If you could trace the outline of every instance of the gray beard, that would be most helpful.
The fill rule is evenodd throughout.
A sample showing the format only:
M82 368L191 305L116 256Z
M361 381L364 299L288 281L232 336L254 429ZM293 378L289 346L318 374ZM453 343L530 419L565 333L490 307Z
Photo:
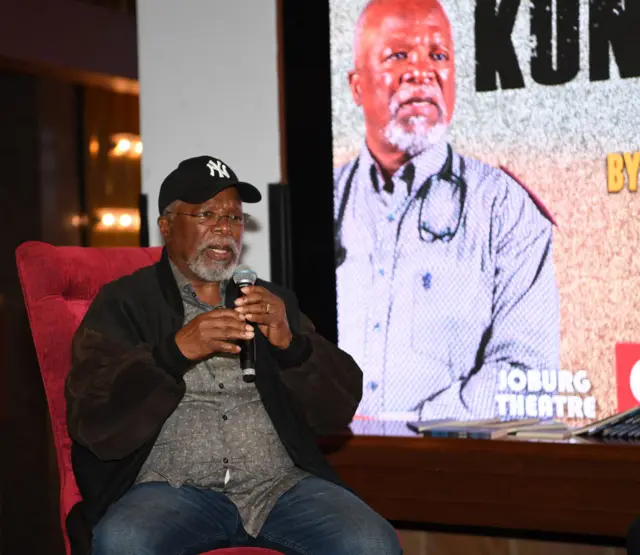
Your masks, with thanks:
M213 282L220 282L231 279L232 276L238 264L240 253L235 244L229 246L233 249L233 257L231 261L226 263L213 261L205 261L205 250L201 250L193 259L187 261L187 266L196 276L204 281Z
M411 157L415 156L437 144L444 136L448 129L448 125L442 122L432 126L425 125L424 118L417 116L412 116L409 121L413 130L408 131L402 127L399 123L393 120L388 123L384 130L384 135L388 142L399 150L406 153Z

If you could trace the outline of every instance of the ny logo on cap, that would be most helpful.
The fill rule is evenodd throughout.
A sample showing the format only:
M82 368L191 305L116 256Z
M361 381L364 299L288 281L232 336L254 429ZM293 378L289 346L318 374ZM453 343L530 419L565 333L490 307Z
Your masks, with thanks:
M207 164L207 166L210 171L211 176L215 177L217 171L220 177L230 178L227 168L221 161L216 161L210 160Z

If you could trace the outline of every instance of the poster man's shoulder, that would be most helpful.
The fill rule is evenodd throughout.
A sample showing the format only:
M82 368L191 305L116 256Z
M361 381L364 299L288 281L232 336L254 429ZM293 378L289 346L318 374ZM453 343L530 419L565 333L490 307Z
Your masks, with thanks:
M495 184L503 184L506 190L506 194L512 193L516 194L523 193L526 200L532 202L543 217L550 222L553 226L557 226L557 223L553 216L551 211L542 201L531 184L527 184L520 178L509 168L503 165L496 167L471 157L464 156L463 159L465 166L470 173L479 175L484 186L490 183Z

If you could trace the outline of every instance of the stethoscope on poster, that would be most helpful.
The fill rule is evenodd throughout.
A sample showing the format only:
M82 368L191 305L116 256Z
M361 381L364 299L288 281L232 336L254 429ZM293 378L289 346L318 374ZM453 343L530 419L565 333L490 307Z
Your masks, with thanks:
M465 200L467 184L463 177L453 171L453 152L451 146L447 144L447 158L441 170L437 174L431 175L420 188L416 196L420 201L420 216L418 220L418 233L421 240L428 242L440 241L447 242L454 237L458 229ZM359 165L359 158L354 164L347 178L341 200L337 217L334 224L335 258L336 270L346 261L347 251L342 239L342 233L346 209L351 195L353 182ZM462 159L460 163L462 171Z

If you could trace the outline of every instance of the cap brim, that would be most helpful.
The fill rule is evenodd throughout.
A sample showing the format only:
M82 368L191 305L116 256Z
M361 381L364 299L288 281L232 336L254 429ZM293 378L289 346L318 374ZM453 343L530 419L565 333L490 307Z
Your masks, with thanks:
M244 182L239 182L234 185L229 185L236 187L240 195L241 201L248 203L257 203L262 200L262 196L259 190L254 186L248 183Z

